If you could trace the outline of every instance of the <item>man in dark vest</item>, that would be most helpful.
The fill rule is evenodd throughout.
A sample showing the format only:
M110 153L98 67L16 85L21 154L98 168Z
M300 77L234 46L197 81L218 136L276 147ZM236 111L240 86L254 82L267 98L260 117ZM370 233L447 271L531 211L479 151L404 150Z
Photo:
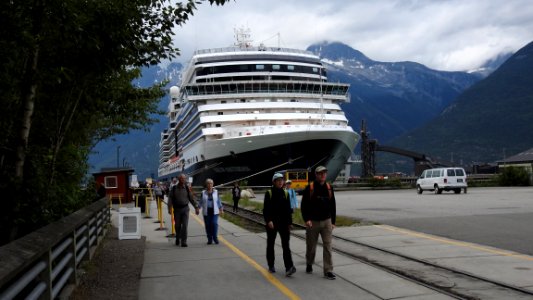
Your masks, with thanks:
M292 211L288 194L283 188L284 180L283 175L279 173L275 173L272 179L272 187L265 194L263 211L264 219L266 224L267 238L267 261L270 273L275 273L275 268L274 264L275 256L274 247L277 234L279 233L282 247L284 264L287 278L291 276L297 271L293 263L292 256L289 244L290 236L290 230L292 226Z
M184 174L180 174L178 178L178 183L171 188L168 197L168 210L170 215L172 207L174 211L174 217L176 237L175 244L179 246L181 240L181 247L187 247L187 231L189 215L189 202L194 206L196 215L199 215L199 207L194 198L194 195L191 188L186 184L186 178Z
M326 182L327 170L325 166L318 166L315 170L315 180L304 189L301 204L301 213L306 226L306 264L307 262L306 273L313 273L312 266L315 260L316 248L319 234L321 236L323 244L323 267L324 277L331 280L337 279L333 271L332 254L332 232L335 227L336 215L336 208L335 197L331 185Z

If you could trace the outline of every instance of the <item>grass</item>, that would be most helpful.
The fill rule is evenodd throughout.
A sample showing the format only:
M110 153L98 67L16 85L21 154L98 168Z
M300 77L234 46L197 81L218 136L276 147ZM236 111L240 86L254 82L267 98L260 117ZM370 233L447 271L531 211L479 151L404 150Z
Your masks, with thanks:
M337 215L336 218L336 227L346 227L350 226L367 225L354 218ZM242 198L239 202L239 207L245 208L257 212L262 212L263 206L262 202L252 201L247 198ZM293 222L297 224L304 225L304 223L300 209L295 209L293 216ZM227 193L222 195L221 200L228 206L232 207L232 198L231 194ZM242 226L238 224L234 222L237 226Z

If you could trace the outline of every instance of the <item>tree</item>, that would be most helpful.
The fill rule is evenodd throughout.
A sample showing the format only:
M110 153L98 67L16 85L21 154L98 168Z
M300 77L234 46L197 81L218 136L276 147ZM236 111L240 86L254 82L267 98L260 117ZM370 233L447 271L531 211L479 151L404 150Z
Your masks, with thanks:
M169 0L91 1L63 0L39 0L17 1L0 1L0 58L0 99L3 109L0 113L0 125L3 131L0 135L0 189L2 196L1 231L10 233L0 237L0 243L5 243L47 222L69 213L81 205L79 184L87 170L87 156L93 146L100 140L134 129L147 129L155 120L149 116L157 112L157 102L165 93L161 83L145 89L132 86L131 81L139 76L139 67L157 64L164 60L176 57L180 51L172 45L173 30L184 23L193 13L200 2L190 0L178 3ZM222 5L229 0L207 0L211 4Z

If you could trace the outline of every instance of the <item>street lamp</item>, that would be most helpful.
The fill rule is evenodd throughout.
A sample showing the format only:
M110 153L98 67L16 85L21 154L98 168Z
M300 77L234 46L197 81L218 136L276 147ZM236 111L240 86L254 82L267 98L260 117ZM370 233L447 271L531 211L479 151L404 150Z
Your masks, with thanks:
M117 148L117 155L116 153L117 159L117 168L118 168L120 167L119 160L120 147L122 146L118 145Z

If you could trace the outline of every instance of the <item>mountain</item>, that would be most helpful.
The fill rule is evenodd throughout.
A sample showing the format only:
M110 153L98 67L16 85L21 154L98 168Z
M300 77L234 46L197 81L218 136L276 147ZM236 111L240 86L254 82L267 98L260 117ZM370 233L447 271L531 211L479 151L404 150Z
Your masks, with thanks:
M432 157L455 158L456 162L461 161L467 165L476 162L492 162L520 152L533 147L533 71L533 42L521 49L509 58L494 72L486 78L472 86L463 93L447 108L436 118L424 126L394 140L393 145L427 153Z
M359 51L339 42L324 42L310 46L307 50L319 55L327 67L329 80L350 83L351 102L342 106L353 128L357 130L362 119L367 120L367 125L372 131L372 137L384 143L406 132L422 125L435 117L455 99L460 93L473 84L482 79L482 75L476 73L439 71L428 68L421 64L413 62L380 62L372 60Z
M505 52L497 55L496 57L489 59L483 63L480 67L474 70L469 71L469 73L476 73L482 76L482 77L486 77L496 70L497 69L514 54L511 52Z
M157 168L159 164L159 146L160 134L168 125L168 119L166 115L154 115L160 121L153 125L148 131L136 130L130 132L129 134L116 136L113 140L103 141L97 144L93 150L93 154L89 157L90 173L98 172L102 168L106 167L127 166L133 168L138 176L139 180L143 180L148 177L157 177ZM142 77L134 81L133 84L142 87L148 87L158 82L169 81L168 86L177 85L180 79L179 77L182 69L182 65L178 63L172 63L165 67L157 66L142 69ZM163 97L159 104L159 109L163 111L167 111L169 103L169 97Z

